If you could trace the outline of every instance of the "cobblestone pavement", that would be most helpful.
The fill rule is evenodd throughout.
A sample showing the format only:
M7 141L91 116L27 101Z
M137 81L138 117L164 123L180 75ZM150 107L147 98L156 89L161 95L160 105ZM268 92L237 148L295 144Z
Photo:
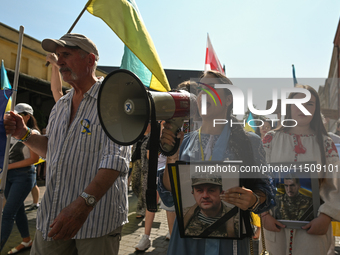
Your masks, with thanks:
M141 254L144 252L135 252L134 246L138 244L142 234L144 234L144 219L136 219L136 213L135 215L137 199L132 192L129 192L129 216L128 214L129 223L125 225L122 231L122 238L120 244L119 255L137 254ZM152 246L145 252L146 254L161 255L166 254L169 241L164 240L168 230L167 222L165 210L160 209L156 212L151 233ZM1 253L4 255L12 248L17 246L22 241L16 225L14 225L12 232ZM33 239L36 227L36 210L33 211L28 213L27 214L29 224L30 234ZM30 194L25 201L25 206L32 205L32 198ZM44 194L45 188L44 186L40 186L40 198ZM30 253L29 249L18 253L21 255L29 255Z
M169 241L164 240L168 230L166 212L160 208L156 214L152 227L151 235L152 245L146 252L136 252L134 247L139 241L142 234L144 234L144 219L136 219L135 215L137 200L136 195L135 197L132 192L129 195L129 223L125 225L122 231L122 239L120 243L119 255L141 254L146 253L146 254L161 255L166 254ZM6 254L12 248L16 246L21 242L21 238L16 226L15 225L10 237L5 245L1 254ZM28 218L31 237L34 237L36 222L36 210L35 210L27 214ZM336 237L336 254L340 254L340 237ZM32 198L30 194L24 203L28 206L32 203ZM21 255L29 255L30 251L26 250L19 253ZM45 186L40 186L41 198L45 190Z

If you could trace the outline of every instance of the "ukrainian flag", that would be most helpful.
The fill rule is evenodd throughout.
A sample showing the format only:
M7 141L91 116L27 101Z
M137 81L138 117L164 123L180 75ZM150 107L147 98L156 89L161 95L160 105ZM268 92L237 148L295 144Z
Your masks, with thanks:
M1 81L1 90L9 90L8 93L9 91L12 95L12 88L11 86L8 78L6 69L5 69L3 60L2 59L1 66L1 75L0 73ZM11 98L5 96L6 101L7 103L6 107L5 112L10 111L11 107Z
M0 75L1 77L1 81L0 100L0 175L2 172L3 166L7 139L5 130L3 122L4 113L10 110L11 106L11 100L10 98L12 94L12 90L7 76L7 72L4 66L3 60L2 59Z
M140 78L144 85L158 91L169 91L170 87L153 42L144 24L136 4L134 0L89 0L86 6L89 13L102 19L116 34L125 44L124 54L121 65L121 68L129 70L136 74Z
M252 127L253 126L256 124L253 122L249 122L253 125L251 126L248 124L249 121L254 119L252 114L250 111L244 128L246 130L244 131L250 132L254 132L254 134L256 130L256 126L255 129Z

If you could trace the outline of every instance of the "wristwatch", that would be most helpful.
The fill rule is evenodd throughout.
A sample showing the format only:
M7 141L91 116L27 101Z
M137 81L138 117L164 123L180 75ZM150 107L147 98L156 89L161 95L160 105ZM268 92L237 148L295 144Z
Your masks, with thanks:
M95 197L84 192L81 193L83 194L79 195L86 200L85 201L88 206L92 206L93 207L95 206L97 202Z
M257 211L255 210L259 207L260 203L260 198L254 191L253 194L256 198L256 201L254 205L250 208L248 209L251 211Z

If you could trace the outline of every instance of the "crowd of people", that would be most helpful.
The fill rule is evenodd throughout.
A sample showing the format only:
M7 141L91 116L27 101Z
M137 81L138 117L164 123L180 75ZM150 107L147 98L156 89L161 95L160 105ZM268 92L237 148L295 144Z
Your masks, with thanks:
M43 50L51 53L46 57L52 66L51 88L56 103L51 112L45 134L41 134L33 115L33 109L29 104L18 103L13 111L5 115L4 122L6 133L12 135L10 158L5 192L6 202L3 212L1 231L1 250L7 241L15 220L23 241L8 254L16 253L25 248L31 247L31 254L118 254L122 228L128 221L128 206L129 174L133 191L138 198L136 218L145 218L145 231L135 249L141 251L147 250L151 244L150 236L154 213L147 211L146 199L149 153L151 147L148 128L144 137L131 148L111 141L101 127L97 111L97 98L103 79L95 74L99 53L95 44L86 36L79 34L67 34L58 39L46 39L42 41ZM157 187L161 205L167 212L169 228L167 255L203 254L253 254L253 214L262 219L262 242L267 247L260 247L259 252L266 248L270 254L280 255L295 254L332 254L332 221L340 221L339 182L335 172L327 171L318 173L319 193L322 203L318 209L318 214L300 229L288 228L279 219L297 220L289 215L297 215L293 199L300 196L301 185L296 178L286 178L283 184L285 188L282 194L278 194L275 184L275 176L260 174L250 176L240 173L239 184L232 187L223 188L221 177L191 177L191 194L196 202L176 215L183 218L176 220L173 193L167 165L179 161L189 162L218 161L240 161L242 166L262 166L268 163L289 162L314 162L322 166L339 165L339 156L335 145L327 133L322 120L319 96L311 86L299 86L311 92L311 99L303 105L312 115L304 115L298 107L288 104L286 119L295 119L297 125L273 127L271 121L264 119L258 134L244 131L242 125L213 125L213 119L224 119L238 122L233 113L233 94L227 89L215 89L221 99L221 104L214 103L212 97L206 97L206 88L218 84L232 85L232 81L217 71L205 71L191 90L197 97L198 112L201 112L203 96L206 103L206 113L199 116L199 125L190 125L189 133L181 130L174 134L169 123L161 123L160 147L173 146L179 138L180 148L170 156L159 155ZM30 192L35 193L36 175L34 164L40 157L46 159L45 168L46 190L37 212L36 232L32 241L29 231L23 202ZM275 213L274 207L284 200L292 203L289 209ZM63 80L73 87L64 95L61 85ZM178 85L179 89L190 90L190 81ZM290 93L289 98L304 98L303 93ZM238 208L238 214L226 218L233 208ZM304 205L312 203L311 198L304 197Z

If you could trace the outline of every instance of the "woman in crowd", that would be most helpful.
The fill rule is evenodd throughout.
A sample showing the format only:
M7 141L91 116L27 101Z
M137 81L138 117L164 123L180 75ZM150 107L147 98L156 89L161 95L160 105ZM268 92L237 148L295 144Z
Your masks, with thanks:
M272 125L272 121L269 119L262 119L263 123L263 125L259 127L256 131L256 134L260 136L261 138L262 140L268 131L272 130L273 126Z
M230 124L231 117L235 123L237 120L231 116L233 101L232 95L228 89L216 89L223 103L215 105L210 97L207 97L207 114L202 116L202 125L200 129L191 132L183 137L183 132L178 133L178 136L182 141L180 148L173 156L167 157L167 163L173 163L179 160L188 161L192 160L199 161L209 160L218 161L241 159L244 165L256 165L265 164L264 153L261 141L259 137L252 133L245 133L241 125L236 125L219 125L213 126L213 119L228 119ZM239 207L244 216L244 220L249 222L250 227L250 210L254 209L255 213L263 212L272 206L274 196L273 187L268 178L258 178L256 179L240 179L242 186L231 188L220 197L225 201ZM180 238L178 224L177 220L175 222L168 249L168 254L184 255L185 254L249 254L249 238L253 233L247 233L247 237L241 240L223 239L206 239ZM168 174L167 166L163 175L160 175L158 189L163 202L167 206L172 206L173 202L171 194L171 187ZM201 78L199 84L214 86L214 84L231 84L230 80L220 73L213 71L207 71ZM169 129L168 122L165 126L161 139L161 145L167 144L172 145L175 143L175 136ZM205 91L198 94L197 103L200 113L202 95Z
M36 176L34 163L39 162L39 156L32 151L22 143L22 141L12 138L9 156L9 162L6 183L5 193L6 203L3 211L1 231L1 250L9 237L15 221L23 241L19 245L7 253L9 254L13 254L18 252L23 249L31 247L32 241L29 232L28 221L25 212L24 200L32 189L36 180ZM40 134L36 120L33 115L33 110L31 106L25 103L21 103L16 105L14 110L23 117L25 124L30 128L32 133ZM26 137L23 138L23 141L31 136L29 132Z
M318 217L314 219L300 229L289 229L272 217L270 213L266 212L262 214L265 236L266 246L268 251L275 255L298 254L309 254L314 255L327 254L332 240L332 236L331 219L340 220L339 184L337 176L334 173L327 170L329 166L339 160L337 151L335 145L327 134L323 124L320 112L320 101L317 93L311 86L298 86L311 92L311 99L303 105L312 115L304 115L296 105L287 105L286 125L291 127L280 127L273 131L268 132L264 138L263 143L268 163L279 162L294 162L313 161L322 166L322 172L318 173L320 196L324 202L318 210ZM296 99L306 97L301 93L291 93L288 97ZM287 119L292 119L296 121L289 121Z

